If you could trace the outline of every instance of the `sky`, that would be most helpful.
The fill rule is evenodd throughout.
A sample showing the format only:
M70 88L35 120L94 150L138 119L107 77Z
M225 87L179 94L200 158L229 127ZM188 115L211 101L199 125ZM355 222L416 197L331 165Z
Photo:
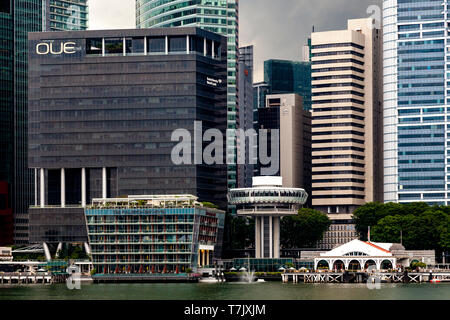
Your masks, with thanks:
M314 27L316 31L323 31L339 29L346 29L346 19L370 17L371 13L367 13L367 8L371 5L377 5L381 7L382 0L239 0L239 22L240 26L239 35L239 42L240 46L254 45L254 82L263 81L263 61L271 59L301 60L301 49ZM135 0L89 0L90 12L90 29L112 29L135 28Z

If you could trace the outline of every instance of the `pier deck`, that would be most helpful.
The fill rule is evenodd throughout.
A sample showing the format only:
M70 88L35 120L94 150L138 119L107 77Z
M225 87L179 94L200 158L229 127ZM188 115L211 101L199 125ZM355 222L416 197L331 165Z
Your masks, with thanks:
M283 283L290 282L297 283L301 282L306 283L357 283L378 282L376 281L391 283L418 283L429 282L434 279L443 282L450 282L450 271L441 272L437 271L429 271L427 272L375 272L371 273L363 272L327 272L305 273L285 273L281 275Z

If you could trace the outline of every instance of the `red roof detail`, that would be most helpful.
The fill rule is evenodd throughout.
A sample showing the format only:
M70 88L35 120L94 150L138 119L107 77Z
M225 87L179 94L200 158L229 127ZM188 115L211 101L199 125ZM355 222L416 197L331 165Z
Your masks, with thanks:
M370 242L364 242L371 246L387 253L391 253L391 252L380 247Z

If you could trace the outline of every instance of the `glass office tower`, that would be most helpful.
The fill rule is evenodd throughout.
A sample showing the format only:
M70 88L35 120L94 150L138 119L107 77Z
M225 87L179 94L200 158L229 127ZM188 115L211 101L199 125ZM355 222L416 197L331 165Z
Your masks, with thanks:
M0 8L0 101L0 225L1 242L12 245L13 239L13 230L16 243L26 243L28 238L27 225L27 209L32 197L32 176L27 168L27 72L28 60L27 33L31 31L40 31L42 27L41 13L42 9L41 0L8 0L1 1ZM13 216L15 223L15 231L13 225Z
M444 13L448 10L448 1L433 0L423 1L383 0L384 45L384 202L400 202L404 203L422 201L432 204L448 204L449 195L448 170L447 164L450 160L448 156L449 119L450 85L450 73L446 72L449 67L446 63L450 58L450 54L447 48L449 39L447 32L449 16Z
M227 107L228 129L236 129L238 121L237 90L237 62L238 38L238 0L223 0L219 1L201 0L180 1L178 0L136 0L136 22L137 28L153 28L187 26L197 26L201 28L227 36L228 47L227 48L228 57L227 70L228 80L227 78L228 88ZM237 184L236 151L236 142L234 136L228 136L227 161L229 165L228 172L228 188L235 188Z
M303 106L305 110L311 110L311 62L305 62L282 60L275 60L271 59L264 62L264 82L269 86L269 94L282 94L295 93L301 96L303 100Z
M88 0L43 0L43 23L45 31L83 30L88 29Z

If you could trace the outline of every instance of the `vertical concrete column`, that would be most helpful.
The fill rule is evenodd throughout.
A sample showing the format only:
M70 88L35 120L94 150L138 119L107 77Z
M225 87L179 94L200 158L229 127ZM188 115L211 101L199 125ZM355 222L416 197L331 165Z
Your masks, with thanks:
M61 183L60 190L61 196L60 194L61 202L61 207L64 208L66 204L65 191L65 169L63 168L61 168Z
M205 37L204 39L204 56L208 55L207 54L207 41Z
M102 56L105 56L105 40L106 39L102 38Z
M275 219L271 216L270 218L269 216L269 258L273 258L273 253L274 255L273 248L273 219Z
M209 266L210 264L210 251L208 250L206 250L206 266Z
M126 39L124 36L123 41L123 56L126 56Z
M205 252L206 251L202 250L202 268L205 264Z
M213 40L212 42L212 57L215 58L214 53L215 45Z
M148 47L147 38L145 35L144 40L144 54L147 55L148 53Z
M273 220L273 234L274 240L273 238L274 254L274 258L280 258L280 217L274 217Z
M44 168L40 168L40 207L43 208L45 207L45 173Z
M260 217L255 217L255 258L261 258L261 242L260 235L261 237L260 228L261 230L260 223Z
M165 54L167 55L169 52L169 40L167 35L165 38Z
M81 173L81 203L82 207L86 207L86 168L82 168Z
M103 167L102 170L102 198L107 198L107 174L106 167Z
M261 221L260 226L261 224L260 234L261 232L261 257L259 258L265 258L265 249L264 244L265 240L264 235L264 217L260 217Z
M189 39L189 35L187 35L186 38L186 53L189 54L190 52L190 46Z
M35 168L34 171L34 195L35 199L34 204L36 208L38 205L38 175L37 168Z
M198 265L200 268L201 264L201 250L199 250L198 253Z

